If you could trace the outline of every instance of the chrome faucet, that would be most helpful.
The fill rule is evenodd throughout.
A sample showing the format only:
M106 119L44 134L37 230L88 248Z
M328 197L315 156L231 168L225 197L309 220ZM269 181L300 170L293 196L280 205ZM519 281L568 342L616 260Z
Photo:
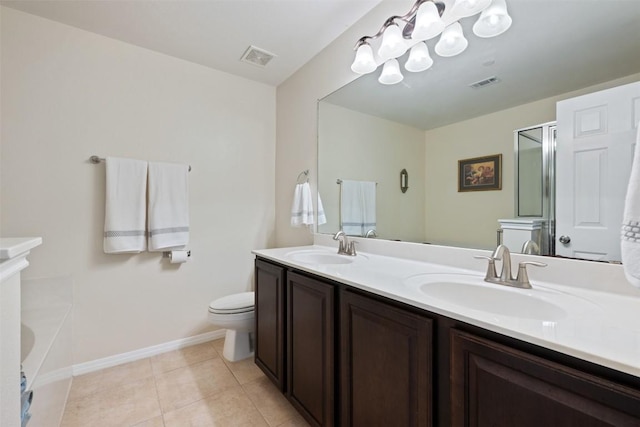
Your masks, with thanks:
M370 229L366 232L365 237L366 238L373 238L377 237L377 234L375 230L374 229Z
M521 250L520 253L525 254L529 254L538 255L540 254L540 250L539 245L535 242L531 240L527 240L523 245Z
M354 256L357 255L355 247L356 242L354 241L349 242L348 238L344 231L340 230L333 237L333 239L339 241L338 254Z
M528 277L526 266L531 265L541 267L547 267L545 263L530 261L524 261L519 263L517 276L513 279L511 269L511 258L509 249L504 245L499 245L490 257L482 256L477 256L474 258L488 259L488 268L484 279L486 282L514 287L526 289L532 288L531 284ZM495 266L495 260L502 260L502 268L499 278Z
M495 260L502 260L502 268L501 273L499 277L500 281L504 282L513 280L511 273L511 258L509 249L504 245L501 244L496 248L491 256Z

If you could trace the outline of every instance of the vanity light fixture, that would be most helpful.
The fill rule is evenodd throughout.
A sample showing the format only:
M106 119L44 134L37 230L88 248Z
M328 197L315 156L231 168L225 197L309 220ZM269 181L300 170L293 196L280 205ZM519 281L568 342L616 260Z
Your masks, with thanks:
M468 47L468 42L463 33L459 20L480 13L480 17L473 26L473 31L476 36L483 38L493 37L502 34L511 26L512 20L508 14L505 0L417 0L409 11L403 16L390 16L375 35L361 37L355 45L356 57L350 69L359 74L367 74L376 70L380 64L385 64L378 80L383 84L396 84L403 79L397 59L410 49L409 57L405 64L405 69L410 72L420 72L428 69L434 64L425 41L441 35L435 46L435 53L443 57L451 57L461 53ZM382 38L375 57L370 42ZM454 4L445 16L446 3ZM404 28L399 27L399 23L404 23ZM442 19L444 14L446 19Z

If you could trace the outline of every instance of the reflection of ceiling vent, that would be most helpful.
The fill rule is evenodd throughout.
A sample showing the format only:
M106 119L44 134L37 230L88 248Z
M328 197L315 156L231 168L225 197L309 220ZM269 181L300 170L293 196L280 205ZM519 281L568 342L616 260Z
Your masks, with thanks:
M265 50L258 48L254 46L249 46L241 58L241 61L246 62L263 67L265 67L276 55L273 54Z
M469 86L475 89L476 89L488 86L494 84L499 83L500 81L497 77L493 76L486 79L470 84Z

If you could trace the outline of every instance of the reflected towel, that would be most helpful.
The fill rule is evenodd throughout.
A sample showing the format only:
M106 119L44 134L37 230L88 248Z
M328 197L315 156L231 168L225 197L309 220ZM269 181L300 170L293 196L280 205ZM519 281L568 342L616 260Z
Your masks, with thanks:
M638 132L636 140L634 157L625 202L622 230L621 243L621 251L623 267L627 280L633 285L640 288L640 123L638 123Z
M341 186L341 228L347 235L356 236L364 236L367 231L371 229L375 230L376 226L376 183L374 182L343 180Z
M291 226L297 227L314 224L312 198L310 186L308 182L296 185L291 209Z
M318 221L317 224L320 225L324 224L327 222L325 213L321 199L319 192L318 191L317 208Z
M105 161L106 165L106 190L104 236L103 248L105 253L137 253L146 250L146 236L145 232L146 206L147 162L138 160L107 157Z
M361 186L363 197L363 236L370 230L376 231L376 182L361 182Z
M160 251L183 248L189 243L188 165L180 164L149 162L149 195L148 218L149 242L149 251Z

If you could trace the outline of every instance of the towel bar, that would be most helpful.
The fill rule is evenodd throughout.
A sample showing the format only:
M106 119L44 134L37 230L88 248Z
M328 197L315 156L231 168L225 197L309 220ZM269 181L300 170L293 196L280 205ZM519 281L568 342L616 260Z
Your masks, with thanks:
M302 171L298 176L296 180L297 184L301 184L300 181L301 176L305 175L304 176L305 178L305 182L308 182L309 178L308 179L309 169Z
M341 185L343 181L342 179L337 179L336 182L336 184ZM376 186L378 185L378 182L375 182Z
M90 156L89 161L93 164L98 164L105 161L105 159L95 155L91 155L93 156ZM191 167L189 164L189 172L191 171Z

